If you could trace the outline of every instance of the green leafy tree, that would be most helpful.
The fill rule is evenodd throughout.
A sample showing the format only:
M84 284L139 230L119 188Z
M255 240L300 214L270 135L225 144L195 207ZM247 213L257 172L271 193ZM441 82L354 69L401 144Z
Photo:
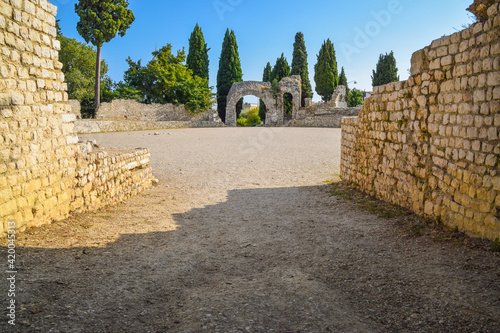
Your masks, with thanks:
M302 80L302 88L301 105L305 107L305 98L313 98L313 93L309 77L308 64L307 60L308 56L305 45L304 36L302 32L298 32L295 37L295 41L294 46L292 63L291 70L291 75L300 75Z
M178 50L176 55L172 54L172 45L168 44L167 45L152 53L153 59L145 66L141 66L141 61L135 62L128 58L129 69L124 73L124 85L122 88L128 87L130 93L135 94L135 91L140 91L141 99L147 103L159 103L163 104L170 103L178 105L183 103L187 109L193 112L198 111L204 111L210 107L211 103L211 95L206 78L201 78L195 75L184 63L186 56L184 50Z
M348 105L350 107L355 107L359 105L363 105L364 104L363 99L363 93L355 88L348 94L350 95Z
M219 115L222 121L225 122L226 116L227 96L233 83L237 82L241 82L243 77L237 43L234 31L227 29L225 35L222 47L217 78L217 102ZM242 107L242 100L240 100L237 105L236 109L238 114Z
M62 71L65 76L65 81L68 86L67 92L70 99L78 100L81 104L82 110L82 116L86 118L91 116L94 108L94 103L96 64L96 50L92 47L74 39L63 36L59 31L57 38L60 42L59 61L63 64ZM105 76L108 70L108 66L105 60L101 60L101 81L104 88L102 92L103 95L109 94L112 83L109 77Z
M128 0L79 0L75 7L75 11L80 19L77 25L77 30L87 43L90 43L97 48L96 60L95 89L95 105L98 109L100 102L100 91L101 51L102 45L115 38L118 33L122 38L135 19L132 11L128 9Z
M209 62L208 51L210 50L205 42L205 39L202 30L197 23L189 39L189 49L186 61L187 67L192 70L193 74L202 78L209 79Z
M316 92L322 97L323 101L327 102L330 100L333 93L338 85L339 80L336 57L333 43L329 39L324 42L317 57L317 62L315 66L315 74Z
M279 59L278 57L271 73L271 81L275 81L280 82L284 78L290 76L290 67L286 59L283 53ZM293 97L289 94L284 94L284 110L286 114L291 114L293 107Z
M386 53L385 55L381 54L380 55L378 62L376 66L376 70L373 70L372 81L372 86L378 86L387 84L393 82L399 82L398 69L396 65L396 60L392 51L388 54Z
M270 63L268 62L265 68L264 67L263 78L263 82L271 82L271 76L272 68ZM265 121L267 110L265 103L261 100L260 99L259 110L259 116L264 123Z
M121 81L114 85L114 99L124 99L135 100L139 102L143 102L143 98L142 94L140 90L135 89Z

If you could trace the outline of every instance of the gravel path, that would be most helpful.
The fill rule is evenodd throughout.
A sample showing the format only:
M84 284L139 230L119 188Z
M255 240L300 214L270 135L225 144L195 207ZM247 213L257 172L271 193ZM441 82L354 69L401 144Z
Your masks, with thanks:
M437 239L431 236L411 237L403 225L414 217L406 215L392 218L380 217L363 209L359 202L331 195L332 186L323 183L338 176L340 156L340 130L301 128L223 128L219 129L189 129L147 132L86 135L104 146L126 148L149 147L154 175L160 180L160 185L123 204L90 214L80 214L58 223L28 231L17 241L20 267L18 323L15 328L7 327L8 331L25 332L494 332L500 332L500 256L481 247L458 245L455 239ZM7 288L3 280L0 288Z

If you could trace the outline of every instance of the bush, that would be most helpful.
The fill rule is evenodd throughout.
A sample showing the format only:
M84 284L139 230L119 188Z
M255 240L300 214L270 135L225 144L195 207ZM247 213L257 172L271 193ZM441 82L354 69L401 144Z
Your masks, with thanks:
M255 109L252 109L247 112L242 112L240 116L241 117L237 119L237 126L245 127L252 126L261 125L261 119L259 116L259 109L257 108L253 108Z

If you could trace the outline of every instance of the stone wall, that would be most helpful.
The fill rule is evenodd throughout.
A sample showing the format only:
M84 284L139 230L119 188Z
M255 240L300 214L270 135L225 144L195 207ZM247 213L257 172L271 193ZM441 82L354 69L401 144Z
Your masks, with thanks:
M192 113L185 109L184 105L176 106L172 104L148 104L140 103L134 100L125 100L121 99L106 103L101 103L95 118L97 119L116 120L122 120L153 121L206 121L213 120L212 112L208 111L204 113Z
M135 121L113 120L80 119L75 121L75 129L78 134L105 133L110 132L128 132L135 131L158 130L170 129L189 128L202 128L225 127L225 124L221 122L209 121Z
M341 85L336 88L329 102L323 103L314 103L308 98L306 102L306 107L301 109L294 113L293 119L287 125L291 127L320 127L341 128L341 121L343 117L356 116L360 113L360 107L349 108L347 107L346 96L346 87Z
M294 127L321 127L340 128L342 119L345 117L356 116L360 113L360 107L352 108L344 108L332 107L327 103L322 103L320 104L314 104L299 110L296 115L296 118L291 121L287 126Z
M499 168L500 142L499 137L500 117L500 29L499 0L487 10L489 18L483 23L476 23L467 29L433 41L431 45L415 53L412 58L411 76L408 80L374 88L374 95L368 99L358 118L345 118L342 122L342 150L341 177L362 190L392 203L406 207L417 213L440 221L473 235L493 239L500 236L500 179Z
M89 211L97 209L107 205L119 202L142 191L151 185L151 168L149 167L150 155L148 150L139 148L134 150L104 149L95 150L86 148L89 152L78 157L77 161L75 193L70 208L71 211Z
M94 158L84 154L74 129L75 115L70 113L71 109L66 92L67 86L61 71L62 65L58 60L59 43L56 39L55 17L57 8L45 0L0 0L0 185L0 233L4 233L8 222L14 221L19 230L64 218L75 209L85 210L112 202L111 197L122 197L135 190L127 189L147 187L151 183L150 172L142 171L142 176L125 168L124 177L130 174L130 179L139 180L140 184L131 185L131 180L127 179L112 191L113 195L105 196L90 193L99 193L100 183L91 182L84 195L80 195L81 170L94 169L94 164L100 165L108 163L102 154ZM147 152L141 151L142 170L149 170ZM111 177L114 173L109 169L100 169L98 177ZM101 203L97 205L97 199L87 199L86 195L101 198ZM107 184L107 188L111 189L114 185Z

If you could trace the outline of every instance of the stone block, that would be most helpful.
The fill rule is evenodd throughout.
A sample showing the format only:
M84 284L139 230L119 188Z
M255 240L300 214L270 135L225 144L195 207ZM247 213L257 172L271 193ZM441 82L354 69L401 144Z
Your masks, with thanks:
M410 70L412 75L417 75L422 73L428 69L429 69L429 60L427 56L429 50L425 49L424 49L414 52L411 59L411 70Z

